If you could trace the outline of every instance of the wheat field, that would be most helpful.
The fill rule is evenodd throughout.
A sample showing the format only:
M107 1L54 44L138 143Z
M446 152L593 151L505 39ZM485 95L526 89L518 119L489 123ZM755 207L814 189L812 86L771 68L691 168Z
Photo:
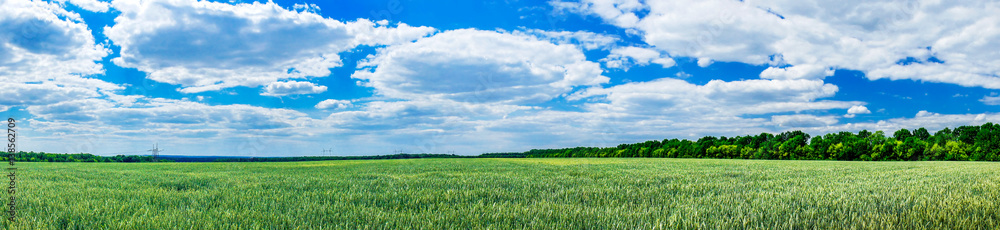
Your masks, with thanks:
M3 221L6 229L512 229L938 229L1000 229L1000 164L984 162L859 162L678 159L425 159L248 163L18 163L18 222Z

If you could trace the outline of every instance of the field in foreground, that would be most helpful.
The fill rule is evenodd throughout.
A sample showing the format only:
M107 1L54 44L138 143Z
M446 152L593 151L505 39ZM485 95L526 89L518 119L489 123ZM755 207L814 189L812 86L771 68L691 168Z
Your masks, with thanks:
M17 229L384 229L415 228L446 229L462 228L550 228L625 229L676 228L896 228L900 229L929 228L1000 229L1000 164L979 162L859 162L657 159L575 159L437 159L246 163L19 163L18 223L5 227Z

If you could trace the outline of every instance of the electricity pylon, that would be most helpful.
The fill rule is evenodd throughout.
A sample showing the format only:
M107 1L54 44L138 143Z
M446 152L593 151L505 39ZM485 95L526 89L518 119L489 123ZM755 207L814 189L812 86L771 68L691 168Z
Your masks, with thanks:
M164 150L158 148L158 144L157 142L154 146L154 149L146 150L152 152L153 160L153 161L157 161L157 160L159 153L160 152Z

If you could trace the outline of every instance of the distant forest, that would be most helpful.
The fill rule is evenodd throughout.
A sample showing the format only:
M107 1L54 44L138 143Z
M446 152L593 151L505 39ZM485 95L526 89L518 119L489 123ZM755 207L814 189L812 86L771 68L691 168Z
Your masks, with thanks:
M62 154L39 152L35 152L18 152L15 156L15 161L20 162L153 162L153 156L121 155L106 157L86 153L68 154ZM8 161L8 153L0 152L0 158L4 161ZM163 162L168 162L171 160L159 160Z
M476 156L466 156L447 154L402 154L367 156L248 157L217 157L213 161L244 162L387 159L432 158L526 158L580 157L633 157L688 158L751 159L874 161L911 161L934 160L975 161L1000 161L1000 124L987 123L980 126L963 126L953 129L945 128L931 135L924 127L911 131L906 129L896 130L890 137L882 131L871 132L864 130L857 133L842 132L813 137L801 131L789 131L774 135L769 133L731 137L705 136L696 141L676 139L655 140L631 144L622 144L616 147L581 147L557 149L535 149L525 152L503 153L486 153ZM15 161L42 162L153 162L152 156L121 155L106 157L83 153L77 154L61 154L26 152L18 152L15 157ZM185 161L181 158L158 159L155 161ZM7 161L6 154L1 154L0 160Z
M871 132L864 130L857 133L845 132L834 133L813 137L801 131L790 131L774 135L767 133L756 135L729 137L703 137L695 141L674 139L656 140L605 148L583 147L556 149L536 149L521 153L498 153L482 154L481 157L654 157L679 158L759 159L803 160L890 161L952 160L963 161L1000 161L1000 125L989 123L978 126L963 126L953 129L945 128L931 135L924 127L912 131L904 129L893 132L891 136L881 131Z

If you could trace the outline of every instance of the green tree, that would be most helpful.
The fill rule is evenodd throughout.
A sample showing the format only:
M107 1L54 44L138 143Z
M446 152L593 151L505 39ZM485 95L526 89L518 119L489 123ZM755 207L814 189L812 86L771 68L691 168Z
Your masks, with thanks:
M909 137L913 136L909 130L905 129L901 129L897 131L896 131L893 136L895 140L900 141L902 141Z
M861 138L866 138L872 134L872 133L867 130L863 130L859 132L858 135Z
M930 139L930 135L927 129L921 127L913 131L913 136L917 137L919 140L926 141L929 137Z
M956 160L963 161L968 160L968 150L967 152L968 145L963 142L955 141L950 141L946 144L945 148L947 152L944 160Z

